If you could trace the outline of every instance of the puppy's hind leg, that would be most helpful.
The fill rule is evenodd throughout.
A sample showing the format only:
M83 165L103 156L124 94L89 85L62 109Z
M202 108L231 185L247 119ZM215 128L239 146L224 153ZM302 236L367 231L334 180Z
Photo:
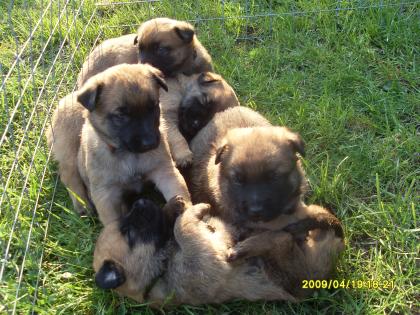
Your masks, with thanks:
M73 204L74 210L80 215L91 214L95 212L95 207L91 201L88 195L86 187L78 171L77 166L72 164L64 165L60 164L59 168L59 172L61 180L67 188L68 191Z
M187 250L203 252L206 247L204 245L207 241L203 236L203 228L201 220L205 215L209 213L211 208L209 204L197 204L187 209L176 221L174 228L174 232L175 238L181 247L185 246Z
M267 231L251 236L244 240L239 242L227 252L227 261L231 262L252 257L265 255L266 253L274 251L279 252L285 252L290 251L293 245L293 240L292 236L288 233L280 231Z

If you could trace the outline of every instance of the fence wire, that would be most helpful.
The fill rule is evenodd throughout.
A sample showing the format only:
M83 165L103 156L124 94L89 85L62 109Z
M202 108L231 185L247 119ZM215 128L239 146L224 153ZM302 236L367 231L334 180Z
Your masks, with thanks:
M321 14L339 14L344 11L378 9L397 5L402 11L406 6L417 5L420 1L321 1L317 10L305 10L305 1L290 1L268 0L212 1L212 6L205 6L199 1L163 1L158 0L130 1L55 0L16 1L2 1L0 8L1 23L0 34L0 102L1 106L0 125L0 260L0 313L38 313L37 298L48 272L48 265L45 261L45 247L48 242L51 216L62 211L58 205L62 202L56 198L58 189L63 190L56 174L55 166L50 163L51 153L46 144L44 133L50 121L50 116L59 99L74 89L77 74L86 56L96 44L109 36L131 32L144 20L159 16L169 8L170 17L194 22L199 29L209 24L224 31L234 32L237 40L259 40L271 35L273 20L284 17L313 16ZM127 23L114 24L112 20L107 19L108 13L120 9L128 10ZM241 24L230 28L229 20L240 18ZM23 301L32 305L29 309L22 307Z

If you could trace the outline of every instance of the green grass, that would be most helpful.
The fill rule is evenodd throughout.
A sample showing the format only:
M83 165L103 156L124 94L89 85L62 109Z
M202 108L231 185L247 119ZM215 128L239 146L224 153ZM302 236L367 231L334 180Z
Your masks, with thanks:
M150 309L95 287L93 280L92 257L95 239L101 226L94 218L79 218L73 211L68 195L61 183L56 184L56 164L47 162L49 156L44 137L44 127L58 99L71 91L82 62L96 41L134 31L135 26L121 26L141 23L150 16L167 16L190 20L199 17L226 17L225 22L219 20L201 21L198 25L199 37L212 54L216 68L235 88L243 104L264 113L274 124L285 125L301 133L307 145L305 168L310 181L309 202L325 205L335 210L345 226L347 247L338 264L337 279L361 279L394 280L394 289L342 289L318 292L316 296L300 304L234 302L219 306L183 307L167 312L172 314L221 313L265 314L336 313L354 314L419 313L419 273L416 261L419 251L418 201L420 90L419 52L420 42L419 4L334 12L335 1L251 1L247 14L245 1L225 1L224 12L220 1L163 1L148 5L115 6L95 9L92 0L85 0L83 12L72 18L81 1L71 1L60 23L54 28L64 4L62 0L54 3L43 19L32 40L0 93L0 131L2 135L26 80L30 80L0 149L0 231L1 265L5 266L0 288L0 312L35 313L125 314L130 313L153 313ZM48 1L16 1L9 21L8 1L0 3L0 83L8 72L16 56L15 37L22 46L39 18ZM234 16L259 14L268 10L270 2L274 12L315 11L306 15L281 15L275 18L263 17L247 20ZM355 1L363 6L399 1ZM47 46L32 77L31 72L47 40ZM2 261L10 236L10 249L6 264ZM350 6L349 1L341 1L341 7ZM50 69L58 53L58 58L50 74ZM21 271L22 280L16 296Z

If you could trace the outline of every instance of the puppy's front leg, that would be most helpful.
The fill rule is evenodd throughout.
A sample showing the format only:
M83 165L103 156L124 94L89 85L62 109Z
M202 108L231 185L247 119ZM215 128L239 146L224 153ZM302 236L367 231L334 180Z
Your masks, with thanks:
M105 186L100 187L91 187L91 192L92 200L96 207L98 214L99 220L105 225L119 218L125 209L124 204L122 200L122 193L120 188L115 186Z
M185 167L192 163L193 155L186 140L180 132L178 126L178 113L173 111L170 111L163 113L167 132L168 141L171 153L171 154L177 166L181 167Z
M158 189L163 195L166 201L168 201L173 197L178 195L183 197L185 202L187 206L191 205L191 198L185 181L183 177L173 164L172 161L170 163L166 163L163 165L159 165L152 171L148 174L147 179L151 180L155 184Z

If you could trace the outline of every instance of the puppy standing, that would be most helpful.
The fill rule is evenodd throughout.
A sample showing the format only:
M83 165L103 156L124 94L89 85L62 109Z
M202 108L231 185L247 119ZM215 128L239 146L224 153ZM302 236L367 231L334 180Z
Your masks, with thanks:
M219 75L209 72L202 72L204 73L187 76L179 74L176 78L167 80L168 88L168 92L160 89L160 98L162 113L164 119L170 147L173 158L178 166L187 166L192 160L192 153L189 148L188 143L195 135L200 130L209 122L216 112L222 111L230 107L239 106L239 102L235 93L231 86Z
M159 87L167 88L157 69L147 65L120 65L111 68L98 75L91 78L77 94L77 101L86 108L86 120L82 130L81 143L78 153L78 170L91 199L97 210L102 223L106 224L116 219L126 210L123 201L124 194L132 192L140 192L144 180L151 180L162 193L167 200L176 195L182 195L189 201L189 194L184 180L175 167L171 159L166 139L159 130L160 120L159 95Z
M108 39L95 48L84 63L78 77L77 83L79 88L91 77L96 74L101 72L112 66L123 63L135 64L139 62L144 63L149 63L163 72L166 77L171 77L177 74L182 73L186 75L208 71L212 71L212 62L209 54L196 37L194 28L190 23L164 18L156 18L140 24L137 34L126 35L116 38Z

